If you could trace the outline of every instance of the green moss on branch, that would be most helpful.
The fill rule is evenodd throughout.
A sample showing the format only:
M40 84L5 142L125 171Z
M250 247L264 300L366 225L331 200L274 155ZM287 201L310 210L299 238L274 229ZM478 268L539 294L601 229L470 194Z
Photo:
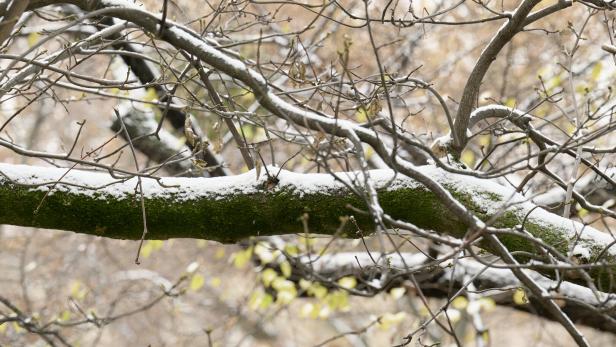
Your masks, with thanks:
M369 235L374 229L370 215L354 213L348 206L365 209L364 201L329 176L300 175L289 173L282 173L283 182L268 189L264 188L264 177L258 181L250 173L236 180L232 178L216 179L185 178L176 188L149 187L145 195L145 207L148 229L147 239L192 238L213 240L230 243L254 236L280 235L306 232L303 221L307 222L308 232L331 235L339 231L343 217L353 215L357 223L345 223L340 236L350 238ZM34 189L0 178L0 223L62 230L120 239L140 239L143 231L140 197L129 182L119 183L120 189L89 190L55 184L51 194L45 196L47 188ZM575 227L573 223L536 208L530 203L521 203L508 207L503 211L499 209L511 197L504 187L491 185L482 180L448 174L432 168L426 168L453 196L481 219L497 227L510 228L523 225L526 231L566 255L574 249ZM433 193L410 179L398 176L392 185L386 185L392 178L386 172L377 178L380 203L386 213L396 219L407 221L421 228L456 237L464 237L467 227L447 209ZM603 251L612 242L596 229L586 228L578 243L582 248L582 255L576 257L582 263L595 261L600 254L603 261L609 263L608 270L613 270L616 262L613 251ZM540 254L535 244L525 238L509 235L500 237L509 250ZM0 169L5 168L21 174L31 183L44 168L19 167L3 164ZM600 284L610 284L616 275L604 269L590 271ZM195 185L212 184L212 190L202 189L186 194ZM47 182L63 170L53 169L39 177L48 177ZM304 179L313 180L314 186L302 184ZM102 178L98 173L92 182L99 182Z

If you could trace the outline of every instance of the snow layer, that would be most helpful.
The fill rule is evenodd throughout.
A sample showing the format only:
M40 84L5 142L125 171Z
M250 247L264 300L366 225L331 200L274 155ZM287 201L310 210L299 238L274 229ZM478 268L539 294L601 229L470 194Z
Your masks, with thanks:
M134 195L138 178L116 179L103 172L98 172L57 168L7 164L0 163L0 184L7 182L7 177L16 184L32 186L32 189L47 191L53 186L53 190L69 192L73 194L84 195L102 198L108 197L123 198ZM223 198L232 194L250 194L263 192L264 186L268 178L263 169L258 180L254 170L235 176L209 178L197 178L167 177L155 179L146 177L142 178L143 190L146 197L151 198L159 197L183 200L210 198ZM346 188L340 179L351 185L362 179L362 175L358 173L346 173L338 174L339 180L329 174L300 174L291 172L274 167L268 167L270 174L278 180L275 189L291 188L299 195L330 191ZM409 180L398 180L391 182L394 177L393 171L387 170L377 170L371 172L378 186L383 187L389 183L392 188L398 188L404 186L417 186L416 182Z
M119 7L137 9L142 9L138 4L134 3L124 0L102 0L101 3L103 7Z

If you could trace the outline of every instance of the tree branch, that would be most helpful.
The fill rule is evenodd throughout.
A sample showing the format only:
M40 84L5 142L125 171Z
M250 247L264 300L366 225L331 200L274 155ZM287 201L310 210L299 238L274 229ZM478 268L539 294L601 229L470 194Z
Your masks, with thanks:
M306 220L310 233L335 234L341 224L340 217L353 215L358 224L346 223L342 236L355 238L369 234L374 230L373 219L367 214L355 213L348 207L366 208L364 200L352 194L345 184L356 185L364 181L360 173L337 173L337 179L328 174L298 174L270 167L271 176L261 176L257 181L254 170L239 176L216 178L142 178L145 203L148 213L149 239L194 238L233 242L252 236L263 236L305 232L302 219ZM12 207L0 210L0 223L66 230L112 238L139 239L142 232L141 210L135 192L136 178L115 179L106 174L62 169L0 164L0 205ZM574 256L580 264L599 264L588 271L601 290L613 291L612 284L616 277L613 273L616 251L612 237L593 228L558 216L539 208L511 189L486 180L448 173L431 166L417 168L423 175L427 175L443 186L479 218L499 228L523 228L536 238L564 254ZM464 222L445 206L435 194L416 181L387 170L378 170L370 172L381 205L387 215L435 232L461 238L465 237L468 230ZM537 245L526 238L508 234L500 238L510 251L532 252ZM53 190L35 214L34 212L49 189Z
M357 278L358 286L354 289L363 291L371 295L391 288L408 285L408 280L412 275L417 281L423 294L432 297L452 299L450 295L467 286L470 277L476 289L482 296L492 298L498 305L507 306L533 314L552 319L550 314L534 303L539 299L529 292L525 294L530 303L522 304L513 301L513 292L524 285L507 269L488 268L472 258L441 260L432 260L420 253L403 253L381 254L373 251L369 256L365 251L321 255L315 254L292 258L293 270L293 277L304 278L307 272L335 283L340 277L353 276ZM570 282L559 282L548 278L534 271L525 271L546 293L558 300L562 309L572 320L603 331L614 331L616 327L616 294L596 293L590 289ZM368 283L381 283L381 287L369 287Z
M466 82L452 131L456 133L454 139L458 139L460 143L454 143L454 149L460 153L466 144L468 126L471 113L475 105L482 81L490 66L504 46L524 27L526 18L534 6L540 2L540 0L527 0L522 2L512 15L508 22L503 25L487 46L482 52Z

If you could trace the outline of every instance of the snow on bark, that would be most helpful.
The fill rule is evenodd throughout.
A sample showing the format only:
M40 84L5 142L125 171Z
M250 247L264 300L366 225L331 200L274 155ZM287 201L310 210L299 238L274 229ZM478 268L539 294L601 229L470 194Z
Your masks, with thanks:
M296 199L307 206L311 206L310 197L316 195L334 197L351 195L345 185L363 185L363 175L360 171L332 174L299 174L273 167L268 167L271 178L263 172L258 179L254 170L237 176L211 178L182 178L178 177L142 178L145 200L159 199L170 205L184 202L207 201L220 201L243 196L260 196L266 204L268 196L284 192L289 198ZM508 227L525 224L554 234L558 242L578 240L570 245L574 254L587 261L614 241L611 236L596 229L551 213L535 205L512 189L489 180L449 173L433 166L417 167L421 173L432 178L463 200L465 205L487 220L494 217L497 224ZM137 179L133 177L112 178L108 173L6 164L0 164L0 188L10 195L9 187L17 187L21 191L33 191L53 194L64 193L66 199L76 199L81 196L109 202L134 199ZM377 190L407 194L409 199L420 199L407 191L420 190L426 194L426 189L416 181L388 170L372 170L370 176ZM616 247L610 247L606 253L611 256L616 255ZM395 217L404 218L405 211L399 211ZM340 215L351 214L349 210L340 211ZM328 230L313 230L317 233L328 233ZM437 231L448 234L448 230L439 230L433 227ZM421 199L430 199L423 195ZM406 211L410 214L418 211ZM386 206L388 201L382 201Z

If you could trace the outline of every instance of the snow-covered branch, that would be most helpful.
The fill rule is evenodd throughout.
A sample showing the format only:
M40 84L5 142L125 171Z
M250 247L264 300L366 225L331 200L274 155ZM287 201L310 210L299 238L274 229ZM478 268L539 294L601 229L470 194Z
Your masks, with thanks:
M341 224L340 217L353 215L360 230L351 223L345 224L344 237L357 237L369 234L374 230L371 217L356 213L348 207L366 208L364 200L352 194L345 184L357 185L364 181L361 173L338 173L336 178L329 174L298 174L270 167L268 176L263 173L257 180L255 170L238 176L215 178L142 178L149 233L147 238L159 239L188 237L233 242L249 237L304 232L334 234ZM4 164L0 164L0 204L11 207L0 210L0 223L66 230L114 238L139 239L142 233L142 214L136 190L137 178L115 179L105 173ZM448 173L431 165L417 168L443 186L477 216L494 227L505 228L522 228L541 241L567 255L573 255L579 263L615 263L616 251L612 237L591 227L552 214L538 207L510 189L490 181ZM432 192L416 181L388 170L374 170L370 175L379 194L379 201L387 215L435 232L462 238L467 232L467 226L444 206ZM501 238L511 252L533 250L536 246L526 238L512 235ZM590 269L591 275L607 284L614 278L606 272ZM309 231L304 228L302 220L307 221Z
M293 270L301 277L304 269L322 279L331 283L342 277L353 276L357 278L359 283L357 289L370 294L400 286L414 286L409 279L412 275L424 295L435 297L448 297L462 289L467 287L471 281L481 297L490 297L499 305L508 306L552 319L552 316L534 306L518 303L513 299L515 291L524 285L507 269L490 268L471 258L439 260L431 259L420 253L395 253L387 254L359 252L346 252L337 254L315 255L303 255L295 261ZM565 281L560 283L534 271L524 270L532 278L551 296L560 302L563 310L572 320L601 330L612 331L616 328L616 315L612 314L616 306L616 295L608 293L596 292L586 287ZM528 301L533 302L538 299L530 293L526 293Z

